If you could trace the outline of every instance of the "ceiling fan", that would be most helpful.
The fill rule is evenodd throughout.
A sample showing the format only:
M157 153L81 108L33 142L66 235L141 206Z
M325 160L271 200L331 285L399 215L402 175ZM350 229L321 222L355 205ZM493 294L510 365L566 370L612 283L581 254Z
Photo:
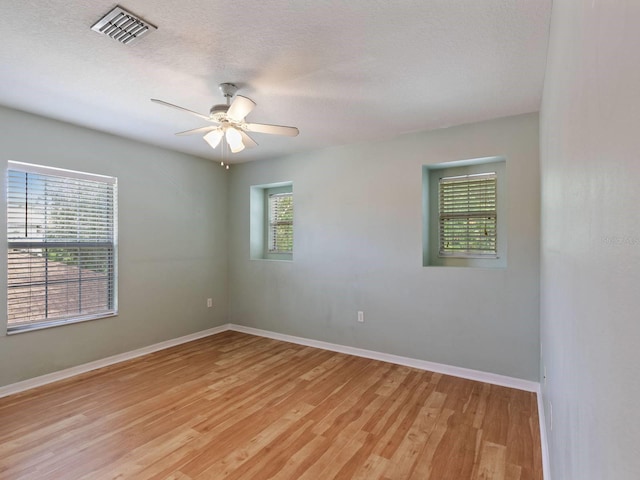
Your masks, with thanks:
M231 103L231 99L239 89L234 83L221 83L219 87L226 100L226 104L220 104L212 106L208 116L158 99L151 99L152 102L187 112L209 122L216 124L176 133L176 135L188 135L200 133L205 133L203 138L214 150L224 137L232 153L238 153L246 147L251 148L258 145L246 132L263 133L296 137L300 131L295 127L245 122L245 117L253 110L256 105L252 100L244 96L236 95Z

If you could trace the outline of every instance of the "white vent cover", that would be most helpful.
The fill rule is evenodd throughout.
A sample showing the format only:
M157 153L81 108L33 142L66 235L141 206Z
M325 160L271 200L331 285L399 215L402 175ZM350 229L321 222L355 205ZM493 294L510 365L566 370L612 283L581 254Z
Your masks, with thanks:
M152 31L158 28L147 22L118 6L117 6L90 28L95 31L101 34L107 35L121 43L128 44Z

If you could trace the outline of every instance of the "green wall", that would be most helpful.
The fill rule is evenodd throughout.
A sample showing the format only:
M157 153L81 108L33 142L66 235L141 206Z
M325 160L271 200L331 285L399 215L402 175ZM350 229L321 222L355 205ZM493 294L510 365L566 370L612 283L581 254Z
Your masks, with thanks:
M539 198L538 115L531 114L399 137L389 141L339 147L268 161L244 163L231 168L229 191L229 256L230 321L251 327L537 381L539 370ZM506 268L423 267L422 171L424 165L495 156L506 157L507 184L508 260ZM294 250L292 263L250 259L250 187L291 180L294 194ZM357 323L357 311L364 311L365 323Z
M227 322L536 381L539 373L539 200L538 115L530 114L405 136L382 142L338 147L279 159L233 165L229 172L212 162L0 107L3 140L0 147L2 161L15 160L115 176L119 179L119 317L8 336L0 335L0 385L5 385L210 328ZM424 165L495 156L505 157L508 182L508 260L506 268L423 267L422 173ZM250 186L292 182L295 202L295 230L293 262L250 259ZM357 311L364 311L365 323L357 323ZM208 297L214 298L215 308L205 308ZM5 207L0 208L0 223L4 224ZM3 295L0 310L7 309ZM7 288L2 274L0 288Z
M581 2L554 0L546 77L541 114L542 228L541 295L541 361L546 374L542 384L553 480L637 480L640 476L640 415L638 407L640 384L638 369L640 362L640 227L638 210L640 203L640 66L637 51L640 40L640 3L636 0L613 0L605 2Z
M8 336L4 324L0 330L0 386L67 368L220 325L227 320L227 172L216 163L17 111L0 107L0 164L4 173L7 159L119 177L119 316ZM0 202L0 225L6 225L6 199L3 193ZM6 312L6 294L0 296L0 312ZM6 291L6 273L0 276L0 290ZM6 272L6 256L0 256L0 271ZM214 298L215 308L206 308L206 298ZM6 235L0 235L6 251ZM7 182L3 173L2 184Z

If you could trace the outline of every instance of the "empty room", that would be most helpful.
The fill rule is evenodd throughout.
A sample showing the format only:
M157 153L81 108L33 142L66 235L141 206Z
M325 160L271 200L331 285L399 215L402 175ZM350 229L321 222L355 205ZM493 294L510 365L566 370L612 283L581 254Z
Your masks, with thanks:
M1 216L7 254L0 262L0 475L0 479L94 479L637 480L640 476L639 350L640 270L640 134L640 1L628 0L217 1L3 0L0 51L0 162L3 185Z

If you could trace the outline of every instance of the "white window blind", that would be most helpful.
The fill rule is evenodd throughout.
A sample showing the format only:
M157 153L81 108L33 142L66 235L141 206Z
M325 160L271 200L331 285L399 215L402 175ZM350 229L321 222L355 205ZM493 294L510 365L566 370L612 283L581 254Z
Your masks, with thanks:
M440 178L439 184L439 253L443 256L458 256L462 257L485 256L497 256L497 180L495 172L488 173Z
M268 238L268 249L269 253L293 253L293 195L290 191L283 193L274 193L268 195L268 209L269 215Z
M8 332L19 331L106 316L116 314L116 195L117 183L115 178L69 171L13 162L9 162L7 186L8 284Z

